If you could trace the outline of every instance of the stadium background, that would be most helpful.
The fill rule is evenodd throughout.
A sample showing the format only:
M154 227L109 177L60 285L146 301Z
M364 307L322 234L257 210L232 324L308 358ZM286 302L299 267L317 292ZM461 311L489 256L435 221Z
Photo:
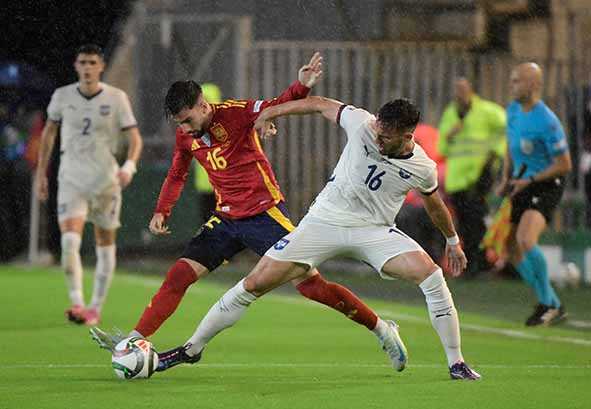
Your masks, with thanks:
M508 84L510 69L517 62L532 59L540 62L546 73L545 99L561 118L567 130L576 170L585 129L585 108L590 99L591 46L589 2L525 1L488 2L476 1L429 1L415 2L374 0L359 8L354 1L315 2L298 1L280 5L275 1L245 1L238 6L233 2L150 1L135 3L125 24L121 26L119 43L113 51L107 80L128 91L133 100L143 134L149 147L143 160L145 185L138 183L128 192L137 208L127 213L137 215L150 209L162 170L166 167L172 145L172 134L162 115L161 96L170 82L179 78L190 77L219 85L222 96L258 98L276 95L293 80L295 69L316 49L325 56L325 78L314 91L375 111L386 98L405 96L417 101L426 124L436 126L444 107L452 99L453 77L460 75L470 78L481 96L504 105L509 101ZM280 137L266 142L265 147L288 202L291 214L297 222L329 176L345 140L338 132L319 118L293 117L279 122ZM591 271L591 251L587 251L587 243L591 243L581 173L576 171L570 177L568 190L555 223L543 238L553 274L561 274L564 262L575 262L582 272ZM140 248L151 245L144 222L134 217L122 230L127 246ZM173 226L191 233L194 227L179 220ZM170 244L184 242L186 236L180 234L170 239ZM190 207L196 201L186 200L182 204ZM591 276L581 277L591 283Z

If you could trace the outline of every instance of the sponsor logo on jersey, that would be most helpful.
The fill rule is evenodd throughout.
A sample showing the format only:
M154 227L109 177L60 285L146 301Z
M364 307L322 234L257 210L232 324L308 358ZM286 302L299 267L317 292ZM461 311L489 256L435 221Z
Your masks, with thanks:
M209 134L208 133L204 133L206 134L202 135L200 139L204 142L206 146L211 147L211 138Z
M100 115L104 116L108 116L110 113L111 109L110 105L101 105L99 108Z
M403 179L409 179L411 177L411 173L401 168L399 171L399 176Z
M228 134L227 132L221 124L217 123L213 126L212 126L210 130L213 135L215 139L221 143L225 142L228 138Z
M195 139L194 139L191 145L191 151L194 151L198 149L199 148L199 144L197 140Z
M76 110L76 107L74 105L70 104L68 104L67 108L74 111Z
M364 143L364 149L366 153L366 157L369 157L370 152L369 151L366 145Z
M275 245L272 247L276 250L282 250L289 244L289 240L283 238L276 242Z
M521 139L520 144L521 151L525 154L528 155L532 154L534 149L534 146L532 141L525 139Z

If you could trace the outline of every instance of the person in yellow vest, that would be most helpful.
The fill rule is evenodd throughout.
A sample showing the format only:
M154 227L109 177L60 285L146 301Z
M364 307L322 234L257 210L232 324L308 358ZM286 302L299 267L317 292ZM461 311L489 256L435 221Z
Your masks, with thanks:
M216 207L216 198L213 188L210 183L206 170L195 160L195 175L194 184L199 196L199 209L201 218L205 222L210 216L211 211ZM212 83L203 83L201 86L203 95L205 100L210 103L222 103L222 96L220 88L216 85Z
M455 99L446 108L440 121L439 127L440 137L438 143L438 152L447 159L447 170L445 180L445 190L449 195L455 211L455 217L459 234L463 241L469 264L465 276L472 277L489 266L479 245L486 231L484 219L488 211L486 195L491 191L494 171L499 159L503 157L506 144L505 139L506 115L502 106L483 99L474 93L471 83L465 78L460 78L454 82Z

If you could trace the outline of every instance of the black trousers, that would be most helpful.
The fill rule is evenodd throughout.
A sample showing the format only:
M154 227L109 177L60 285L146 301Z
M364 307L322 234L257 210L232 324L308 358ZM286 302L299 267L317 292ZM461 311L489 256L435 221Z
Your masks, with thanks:
M484 219L488 212L488 207L484 195L479 194L476 189L472 189L465 191L457 192L449 195L455 211L456 228L462 240L464 251L468 260L468 266L464 275L470 276L474 276L483 269L487 269L486 257L485 259L484 251L479 248L480 243L486 232L486 227Z
M483 167L479 179L468 189L450 194L450 199L455 210L456 220L455 224L459 235L463 242L463 248L468 260L468 265L464 276L469 277L473 277L480 272L489 268L490 266L486 259L484 251L480 249L480 244L486 232L485 218L489 211L489 209L486 201L486 197L491 190L494 178L493 173L495 160L494 156L490 156Z

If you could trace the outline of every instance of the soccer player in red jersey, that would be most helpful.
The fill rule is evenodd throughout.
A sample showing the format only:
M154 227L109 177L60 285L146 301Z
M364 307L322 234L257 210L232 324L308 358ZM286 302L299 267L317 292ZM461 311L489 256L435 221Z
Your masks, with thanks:
M177 123L176 144L172 163L162 187L154 215L150 223L150 230L157 235L170 233L165 221L181 194L193 157L206 169L218 201L214 214L190 242L182 255L170 269L162 285L145 310L131 335L150 337L176 309L188 287L245 248L250 248L261 256L280 239L295 228L289 219L282 194L268 160L263 151L253 125L259 114L267 107L306 97L322 73L322 57L316 52L309 63L299 70L298 80L274 100L227 100L220 104L211 104L204 100L200 86L193 81L179 81L172 84L165 98L165 111ZM316 269L312 269L305 275L292 282L302 295L339 311L375 333L382 345L394 345L394 331L390 324L382 320L352 292L343 286L325 280ZM90 332L101 346L110 350L121 337L111 335L94 327ZM177 354L179 362L196 362L201 356L190 357L182 346L165 354Z

